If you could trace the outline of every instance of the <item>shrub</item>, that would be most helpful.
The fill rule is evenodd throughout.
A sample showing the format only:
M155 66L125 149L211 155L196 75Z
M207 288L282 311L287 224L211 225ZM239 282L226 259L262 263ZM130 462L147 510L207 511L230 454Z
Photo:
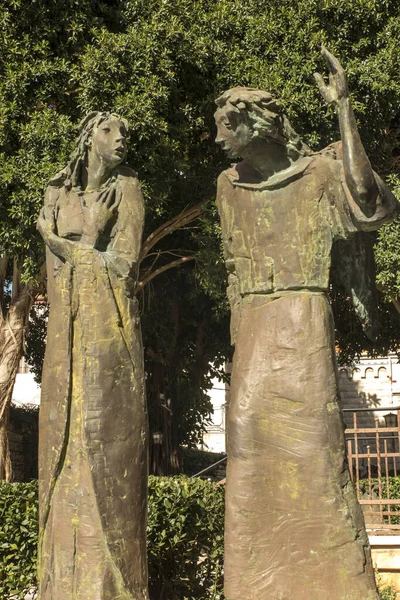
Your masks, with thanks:
M11 593L23 598L23 591L28 589L36 583L37 535L38 516L37 497L37 481L29 483L18 483L10 484L0 483L0 598L7 598Z
M388 477L389 495L390 499L399 499L399 505L390 505L390 510L400 512L400 477ZM360 490L363 497L368 498L369 494L369 484L368 479L362 479L360 482ZM375 499L379 497L379 490L378 479L371 479L371 488L372 498ZM382 498L388 498L386 482L386 478L383 478L382 485ZM391 516L391 523L396 525L400 524L400 516ZM383 510L386 511L389 509L389 505L383 505ZM388 517L384 515L383 519L386 524L388 521Z
M223 530L224 524L224 489L210 482L181 476L176 478L162 478L150 477L149 486L149 516L148 539L149 577L154 600L160 597L170 600L217 600L222 598Z
M152 600L166 599L171 600L222 600L223 525L224 515L224 489L210 482L181 476L175 478L149 477L148 557L149 561L149 581ZM12 484L0 483L0 599L13 594L22 599L27 589L36 584L37 538L38 515L37 505L37 482Z
M388 586L390 587L380 588L380 594L381 600L397 600L398 595L397 594L395 590L392 586Z

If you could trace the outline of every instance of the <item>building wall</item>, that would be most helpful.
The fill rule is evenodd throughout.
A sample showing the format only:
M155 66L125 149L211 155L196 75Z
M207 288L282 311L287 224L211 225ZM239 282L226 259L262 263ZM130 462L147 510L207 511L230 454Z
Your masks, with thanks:
M210 393L210 397L213 407L213 413L211 417L211 423L208 425L204 434L201 449L211 452L221 453L226 451L225 431L226 427L225 423L226 405L226 387L224 383L216 378L213 381L213 387Z
M40 386L35 382L33 374L29 372L29 368L24 358L22 359L16 379L12 396L12 404L17 406L20 405L39 406L40 402Z
M353 415L351 410L356 408L371 409L371 411L361 411L357 413L358 425L362 427L374 427L376 417L381 425L385 423L385 417L396 407L400 405L400 366L395 355L382 358L363 358L356 364L346 367L339 367L339 387L342 409L344 409L344 419L347 427L353 427ZM385 408L386 410L373 410L374 408L379 409Z

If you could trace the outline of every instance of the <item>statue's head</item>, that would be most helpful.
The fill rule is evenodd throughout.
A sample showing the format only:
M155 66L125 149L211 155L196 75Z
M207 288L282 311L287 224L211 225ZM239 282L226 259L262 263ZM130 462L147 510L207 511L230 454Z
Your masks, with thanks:
M105 112L101 113L93 113L87 116L81 124L81 132L86 138L84 143L88 151L98 156L109 168L113 168L123 162L126 156L126 143L128 131L128 126L127 121L116 114Z
M91 112L80 123L78 127L79 134L76 142L75 149L67 166L61 173L57 174L50 183L55 184L59 183L61 178L63 184L68 187L79 187L82 182L82 167L88 163L89 152L95 154L100 161L105 164L110 171L125 161L126 153L128 129L128 125L127 121L115 113L105 112Z
M224 92L216 101L218 108L215 114L215 118L217 126L217 136L216 140L228 154L232 158L247 155L246 149L257 139L275 143L285 147L289 156L294 160L300 156L309 154L310 150L301 140L291 126L284 112L282 104L268 92L252 88L236 87Z

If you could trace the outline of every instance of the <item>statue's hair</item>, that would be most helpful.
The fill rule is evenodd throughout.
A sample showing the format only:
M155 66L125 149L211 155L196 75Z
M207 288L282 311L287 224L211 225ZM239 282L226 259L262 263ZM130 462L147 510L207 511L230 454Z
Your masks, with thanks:
M253 137L268 138L272 137L279 143L285 145L289 156L294 159L311 154L311 150L301 139L292 127L285 113L281 102L270 93L255 88L235 87L223 93L215 102L219 109L225 108L229 121L240 120L248 124L253 133ZM271 124L276 130L277 136L271 134Z
M77 127L79 133L76 141L75 148L66 167L55 175L48 183L53 186L60 187L64 186L70 189L81 185L82 170L86 157L87 151L91 144L94 129L111 117L116 117L122 122L128 132L128 122L117 114L109 112L91 112L84 117Z

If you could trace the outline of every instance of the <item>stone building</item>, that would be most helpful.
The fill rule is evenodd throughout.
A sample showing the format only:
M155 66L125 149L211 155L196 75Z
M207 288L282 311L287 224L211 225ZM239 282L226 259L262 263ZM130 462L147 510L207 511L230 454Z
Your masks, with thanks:
M392 354L386 357L372 358L362 357L359 362L351 366L339 368L339 387L346 426L352 426L352 418L351 409L369 409L373 412L366 411L360 411L358 419L360 426L373 426L374 418L379 418L380 422L384 425L385 419L392 409L400 405L400 366L396 354ZM373 411L374 407L381 410Z

